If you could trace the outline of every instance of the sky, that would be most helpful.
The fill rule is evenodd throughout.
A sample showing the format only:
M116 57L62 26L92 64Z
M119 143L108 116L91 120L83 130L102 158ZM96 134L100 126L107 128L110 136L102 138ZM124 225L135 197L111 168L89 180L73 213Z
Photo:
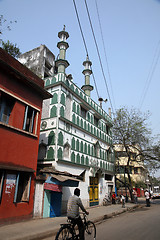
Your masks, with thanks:
M159 109L160 97L160 19L160 0L86 0L94 33L100 56L100 61L99 59L84 0L75 0L79 18L83 34L85 40L97 87L96 91L94 80L91 75L91 83L94 87L94 91L90 93L94 101L98 103L98 96L109 100L103 103L103 108L108 114L108 108L111 107L113 112L123 106L139 109L144 113L148 111L152 114L148 123L152 130L153 136L160 133L160 113ZM17 45L23 53L44 44L57 56L60 50L57 48L58 36L58 32L62 30L65 24L66 30L69 34L68 42L70 47L67 49L66 58L71 65L66 69L66 74L72 74L74 82L80 87L84 84L83 63L86 59L86 53L73 2L72 0L0 0L0 14L8 21L18 21L15 23L11 24L11 31L6 30L6 25L3 26L3 35L1 36L4 41L8 40Z

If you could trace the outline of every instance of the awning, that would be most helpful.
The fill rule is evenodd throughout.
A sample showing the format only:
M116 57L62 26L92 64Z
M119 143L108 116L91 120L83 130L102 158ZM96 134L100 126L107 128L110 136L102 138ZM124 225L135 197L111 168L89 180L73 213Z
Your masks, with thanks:
M58 180L59 181L64 182L68 180L77 181L79 182L82 181L73 177L61 175L51 174L51 178L52 177Z
M15 165L9 164L11 165L4 164L0 164L0 169L11 170L19 171L28 172L35 172L35 170L31 168L26 167L26 166Z
M62 192L62 186L60 185L49 183L44 183L44 189L56 192Z
M78 187L79 183L81 180L77 179L74 177L62 175L52 174L50 174L51 178L56 179L58 182L57 183L63 186Z
M47 179L46 182L48 183L55 184L63 186L78 187L79 183L79 182L83 180L83 177L81 176L71 174L67 172L62 172L57 170L53 167L49 167L51 166L40 169L40 172L46 175Z

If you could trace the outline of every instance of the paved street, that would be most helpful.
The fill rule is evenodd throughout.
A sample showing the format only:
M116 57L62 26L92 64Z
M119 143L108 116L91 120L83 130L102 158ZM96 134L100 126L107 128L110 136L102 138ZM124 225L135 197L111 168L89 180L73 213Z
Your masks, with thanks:
M97 228L97 240L105 240L109 239L116 240L122 240L120 239L127 240L145 240L159 240L160 238L160 201L158 200L154 200L154 203L150 205L152 206L150 208L144 207L145 208L140 208L126 214L126 213L107 220L104 222L96 226Z
M145 207L141 208L137 208L137 209L131 212L127 212L114 217L108 219L96 225L97 232L97 236L96 240L107 240L109 239L116 240L159 240L160 238L160 228L159 224L160 220L160 200L153 200L153 201L150 208ZM54 238L55 237L50 237L45 239L46 240L53 240ZM87 237L86 240L88 240Z

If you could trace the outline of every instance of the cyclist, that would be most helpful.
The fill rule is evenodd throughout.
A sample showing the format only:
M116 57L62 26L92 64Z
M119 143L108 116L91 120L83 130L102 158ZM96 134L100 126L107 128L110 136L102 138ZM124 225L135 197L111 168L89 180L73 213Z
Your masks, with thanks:
M72 220L73 220L74 223L78 225L79 233L80 240L84 240L84 227L81 217L80 218L79 208L88 215L89 213L84 207L81 200L79 196L80 196L80 189L78 188L77 187L74 191L74 195L69 198L67 206L67 217Z

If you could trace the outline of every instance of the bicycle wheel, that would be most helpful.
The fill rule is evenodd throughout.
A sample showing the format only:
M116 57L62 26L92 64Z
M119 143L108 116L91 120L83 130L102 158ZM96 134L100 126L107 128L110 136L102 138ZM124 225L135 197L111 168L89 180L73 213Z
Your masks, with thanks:
M87 234L85 234L85 236L86 240L92 240L90 239L94 240L93 239L95 240L96 238L96 228L94 223L90 221L88 221L86 222L86 226L85 230Z
M70 226L65 225L61 227L58 232L56 236L55 240L72 240L72 234Z

